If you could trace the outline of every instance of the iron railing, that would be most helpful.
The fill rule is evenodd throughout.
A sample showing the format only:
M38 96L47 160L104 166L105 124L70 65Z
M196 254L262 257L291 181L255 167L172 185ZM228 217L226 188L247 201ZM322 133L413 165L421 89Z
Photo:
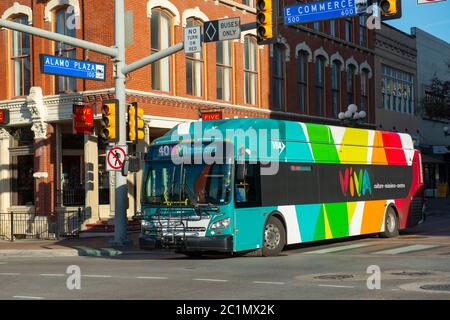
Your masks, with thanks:
M61 237L77 237L85 220L84 212L80 208L76 211L68 212L61 212L54 214L44 215L40 215L33 213L0 213L0 240L7 240L12 241L20 239L39 239L50 240L57 239Z
M85 205L85 189L83 188L76 188L72 189L68 189L58 190L56 192L56 196L57 202L56 204L58 207L83 206Z

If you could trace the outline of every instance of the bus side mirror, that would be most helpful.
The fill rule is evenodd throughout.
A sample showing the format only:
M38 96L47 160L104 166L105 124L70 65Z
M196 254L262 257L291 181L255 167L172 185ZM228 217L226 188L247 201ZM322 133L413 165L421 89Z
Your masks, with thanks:
M236 170L236 182L241 182L245 180L246 165L244 164L238 164Z

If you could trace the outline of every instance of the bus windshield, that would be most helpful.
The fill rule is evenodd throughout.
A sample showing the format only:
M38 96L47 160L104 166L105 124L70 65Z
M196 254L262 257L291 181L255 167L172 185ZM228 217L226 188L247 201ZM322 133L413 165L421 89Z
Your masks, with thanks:
M154 161L147 164L144 175L143 204L166 206L186 206L203 204L216 205L222 205L228 203L231 192L231 165L227 164L183 164L177 165L170 161Z

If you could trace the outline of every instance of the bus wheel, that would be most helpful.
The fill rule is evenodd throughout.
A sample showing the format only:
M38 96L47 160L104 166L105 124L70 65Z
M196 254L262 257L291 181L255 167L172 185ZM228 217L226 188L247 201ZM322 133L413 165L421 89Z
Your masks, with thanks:
M381 233L381 237L385 238L389 238L398 236L399 234L399 222L395 211L393 207L389 207L386 214L385 221L385 231Z
M272 216L268 220L265 226L264 231L264 244L262 250L262 255L266 257L269 256L277 256L283 249L285 245L286 240L286 232L282 223L280 220Z

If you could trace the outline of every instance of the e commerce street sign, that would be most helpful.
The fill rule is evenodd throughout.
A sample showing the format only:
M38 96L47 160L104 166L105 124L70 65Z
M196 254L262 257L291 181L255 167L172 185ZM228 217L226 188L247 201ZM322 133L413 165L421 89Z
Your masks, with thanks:
M60 57L43 54L40 55L41 68L41 72L45 74L49 74L63 76L86 79L90 80L101 81L105 81L106 71L106 65L104 64L88 61L79 60Z
M284 25L291 25L304 23L322 20L335 19L363 14L366 14L369 5L367 0L333 0L329 1L308 3L300 5L288 6L284 8Z

